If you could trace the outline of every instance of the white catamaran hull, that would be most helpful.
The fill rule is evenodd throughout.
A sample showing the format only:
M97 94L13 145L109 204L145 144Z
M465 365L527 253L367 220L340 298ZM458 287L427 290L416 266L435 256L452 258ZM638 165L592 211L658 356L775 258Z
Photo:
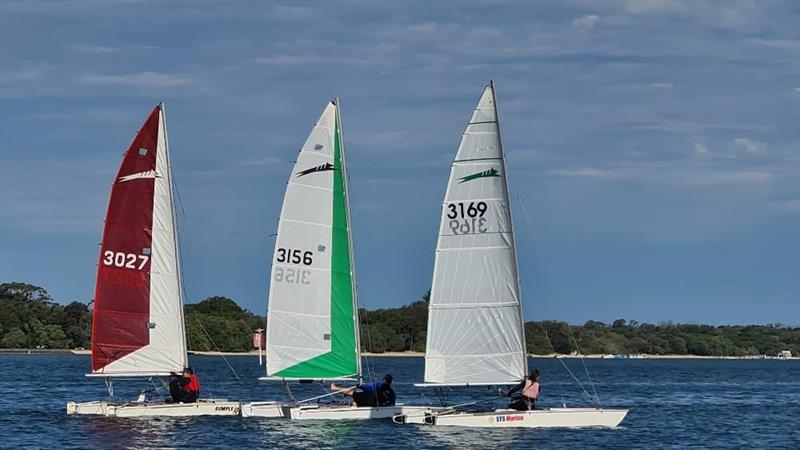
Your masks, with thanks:
M406 406L400 405L380 407L356 407L337 405L303 405L305 406L284 407L284 413L286 417L295 420L356 420L379 419L390 419L398 415L422 415L426 411L430 411L431 407L417 406Z
M193 403L134 402L126 403L119 403L104 401L85 402L81 403L67 402L67 415L98 415L118 417L180 416L200 416L207 415L230 416L239 416L241 407L239 402L213 399L206 399Z
M519 427L530 428L575 427L617 427L625 417L628 411L623 409L571 408L553 408L527 411L497 410L493 412L482 412L474 413L453 411L444 413L439 413L429 410L421 414L410 414L397 416L392 419L396 423L491 428Z
M242 417L280 418L285 418L285 411L286 405L280 402L274 401L267 401L263 402L257 402L243 403L241 406L241 413Z

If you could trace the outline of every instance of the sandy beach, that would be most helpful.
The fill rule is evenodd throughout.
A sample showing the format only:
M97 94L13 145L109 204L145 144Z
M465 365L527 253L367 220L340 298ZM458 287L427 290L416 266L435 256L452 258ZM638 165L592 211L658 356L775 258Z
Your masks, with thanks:
M623 356L596 354L583 355L571 354L551 354L540 355L528 354L532 358L561 358L574 359L578 358L595 359L645 359L652 360L675 359L705 359L746 360L779 359L798 360L800 357L780 358L773 356L752 355L748 356L709 356L673 354L655 355L648 354ZM85 349L0 349L0 354L42 354L65 353L77 355L91 355L91 350ZM258 356L257 349L247 352L188 351L189 355L217 356L221 355L228 356ZM424 352L412 352L392 352L378 353L364 352L361 356L380 357L416 357L421 358L425 356Z

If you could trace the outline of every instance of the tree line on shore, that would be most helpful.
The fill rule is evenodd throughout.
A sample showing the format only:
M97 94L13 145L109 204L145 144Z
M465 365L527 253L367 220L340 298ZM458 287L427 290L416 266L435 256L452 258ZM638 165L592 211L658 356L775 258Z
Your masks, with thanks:
M780 325L708 325L663 323L658 325L619 319L610 324L590 320L581 326L557 321L526 322L525 327L527 351L533 354L569 353L598 354L666 354L716 356L774 355L783 350L789 350L794 354L800 354L800 328ZM43 288L25 283L2 283L0 287L0 348L90 348L92 312L87 304L75 301L66 305L55 302ZM251 337L254 330L265 327L265 318L243 309L229 298L215 296L184 307L188 348L195 351L247 351L252 349ZM366 351L377 352L424 351L425 347L429 295L425 294L422 298L402 307L359 311L362 347Z

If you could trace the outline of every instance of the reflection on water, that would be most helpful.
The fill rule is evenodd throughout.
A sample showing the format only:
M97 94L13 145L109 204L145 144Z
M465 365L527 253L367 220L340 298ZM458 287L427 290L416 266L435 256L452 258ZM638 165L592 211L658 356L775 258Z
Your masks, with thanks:
M478 429L395 425L388 421L355 421L321 422L229 417L160 418L116 418L65 416L66 400L83 401L104 399L107 393L101 380L84 377L90 359L71 355L9 356L0 356L0 428L3 432L2 448L35 445L44 448L270 448L484 448L691 447L794 447L800 440L800 361L654 360L586 360L603 405L632 408L622 427L614 430L570 430ZM254 357L229 358L242 380L236 381L220 358L192 357L191 364L199 370L205 396L243 400L283 400L287 396L280 383L259 382L255 379L264 373ZM437 403L436 393L417 389L412 385L421 379L424 364L422 358L373 358L378 373L393 373L399 401L408 404ZM542 406L586 404L586 398L557 360L537 359L532 363L543 372ZM487 395L487 390L454 389L449 394L450 403L466 402ZM134 398L147 381L115 382L115 390L121 397ZM301 385L292 388L296 398L309 398L325 392L320 385ZM578 361L568 361L583 383L587 382ZM504 405L502 398L495 406Z
M169 435L180 423L181 419L144 418L124 418L84 417L80 422L84 433L91 442L125 443L125 446L133 448L170 446ZM185 423L189 424L186 419L182 419Z

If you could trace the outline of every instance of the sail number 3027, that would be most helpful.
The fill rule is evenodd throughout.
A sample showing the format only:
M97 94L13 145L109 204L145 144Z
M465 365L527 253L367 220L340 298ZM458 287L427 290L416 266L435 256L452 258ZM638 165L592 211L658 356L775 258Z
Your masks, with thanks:
M105 251L103 254L102 264L108 266L112 266L131 269L142 270L149 260L149 255L138 255L121 252Z

